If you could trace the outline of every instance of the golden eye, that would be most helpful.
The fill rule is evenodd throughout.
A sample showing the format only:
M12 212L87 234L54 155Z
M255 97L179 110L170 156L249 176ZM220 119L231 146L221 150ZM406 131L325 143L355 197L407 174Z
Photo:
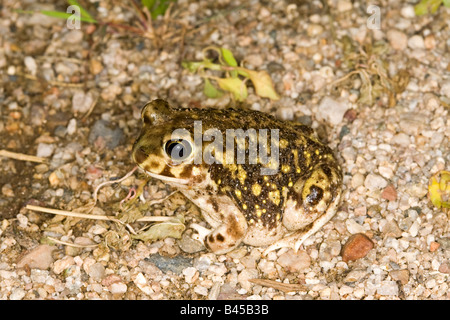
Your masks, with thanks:
M172 160L177 161L182 161L186 159L191 155L192 151L192 147L191 143L187 140L181 139L175 139L173 140L168 140L165 144L164 149L166 153Z

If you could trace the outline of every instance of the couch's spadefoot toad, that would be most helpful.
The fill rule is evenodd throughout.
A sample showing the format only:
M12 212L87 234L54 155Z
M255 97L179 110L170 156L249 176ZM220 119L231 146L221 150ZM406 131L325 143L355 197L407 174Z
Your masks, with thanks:
M310 127L290 121L282 121L261 112L235 109L196 109L172 108L166 101L158 99L147 104L142 111L143 128L133 147L132 158L148 174L163 181L176 188L201 209L204 218L214 228L203 237L205 246L215 253L226 253L242 243L255 246L269 245L268 251L283 247L292 247L297 251L303 241L322 227L335 213L340 198L342 177L341 170L330 148L320 142Z

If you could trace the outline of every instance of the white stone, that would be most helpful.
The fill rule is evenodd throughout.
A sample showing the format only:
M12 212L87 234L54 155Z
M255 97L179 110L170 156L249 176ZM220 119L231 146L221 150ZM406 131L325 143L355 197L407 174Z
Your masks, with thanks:
M10 300L22 300L25 296L26 292L21 288L17 288L13 289L9 297Z
M425 45L423 37L419 35L415 35L408 39L408 47L410 47L412 49L424 49L425 47Z
M394 281L382 281L380 287L377 288L377 293L381 295L396 296L398 295L398 286L396 282Z
M373 191L377 189L381 189L386 187L387 186L387 182L385 179L378 175L374 174L368 174L364 182L364 186L371 191Z
M37 149L37 154L36 152L37 157L41 157L45 158L50 157L53 153L55 149L55 147L53 144L39 143Z
M192 267L188 267L184 269L183 270L182 272L185 277L185 281L188 283L194 283L198 276L198 272L196 268Z
M352 219L347 219L345 222L348 232L352 234L363 233L365 232L365 228L354 220Z
M76 132L77 126L77 122L75 118L72 118L69 122L67 128L67 134L70 135L74 134Z
M36 75L37 70L37 66L36 62L34 58L30 56L26 56L24 60L24 63L26 67L30 72L32 75Z
M392 48L396 50L401 50L399 51L406 49L406 48L408 44L408 39L405 33L402 32L394 29L392 29L387 32L387 38Z
M127 286L126 284L121 282L119 282L111 284L110 289L109 289L112 294L122 294L126 292L127 290Z
M345 112L349 109L349 105L346 101L342 100L335 100L329 97L324 97L321 101L318 107L318 112L317 117L321 120L325 120L329 122L333 125L337 125L341 123Z
M402 17L409 19L415 18L416 17L414 9L415 8L411 5L407 5L401 9L401 13Z

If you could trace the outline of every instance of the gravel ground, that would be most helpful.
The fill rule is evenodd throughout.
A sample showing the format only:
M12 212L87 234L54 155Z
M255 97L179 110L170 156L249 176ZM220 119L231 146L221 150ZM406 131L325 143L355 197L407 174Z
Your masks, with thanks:
M64 1L3 1L0 5L0 149L45 158L45 163L19 160L7 155L0 158L0 299L7 299L349 299L449 299L450 247L449 216L432 205L427 197L429 178L441 170L450 170L450 117L450 10L443 7L435 14L416 17L412 5L399 1L377 1L380 11L380 29L367 29L366 3L361 1L298 2L294 1L177 1L167 18L155 20L153 40L127 30L83 23L80 30L68 30L65 21L40 15L19 13L15 10L67 10ZM217 100L204 97L202 78L181 68L182 60L200 60L202 50L209 45L229 48L248 69L265 70L271 75L281 99L275 102L258 97L250 87L246 107L309 124L336 150L344 172L344 197L336 216L318 232L307 240L298 254L287 248L262 256L263 248L243 246L225 255L215 255L198 249L187 237L148 242L133 239L130 230L115 222L61 216L25 209L26 204L86 213L97 185L121 177L134 167L130 157L131 147L140 127L139 110L144 103L155 98L163 98L182 106L226 106L234 103L228 94ZM136 201L125 214L118 205L131 188L145 182L145 176L135 174L122 182L100 188L94 215L116 215L130 223L132 230L139 230L148 224L134 221L140 215L166 215L183 214L187 223L201 220L198 209L177 194L162 202L172 191L161 182L150 179L141 198L156 202L151 207ZM119 6L120 1L90 0L86 8L98 19L132 25L137 18L134 10ZM353 259L349 242L370 244Z

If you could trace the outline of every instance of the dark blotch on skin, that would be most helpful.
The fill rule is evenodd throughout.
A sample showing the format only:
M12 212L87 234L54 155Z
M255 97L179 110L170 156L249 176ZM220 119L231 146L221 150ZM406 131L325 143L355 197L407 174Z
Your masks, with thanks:
M220 234L216 234L218 235L216 237L217 241L222 242L226 239Z
M142 147L138 147L134 152L134 159L138 164L142 163L147 159L148 155L147 155Z
M309 204L314 206L315 205L323 198L323 193L324 193L322 188L316 186L316 185L312 185L314 186L311 186L309 195L306 198L306 200Z

